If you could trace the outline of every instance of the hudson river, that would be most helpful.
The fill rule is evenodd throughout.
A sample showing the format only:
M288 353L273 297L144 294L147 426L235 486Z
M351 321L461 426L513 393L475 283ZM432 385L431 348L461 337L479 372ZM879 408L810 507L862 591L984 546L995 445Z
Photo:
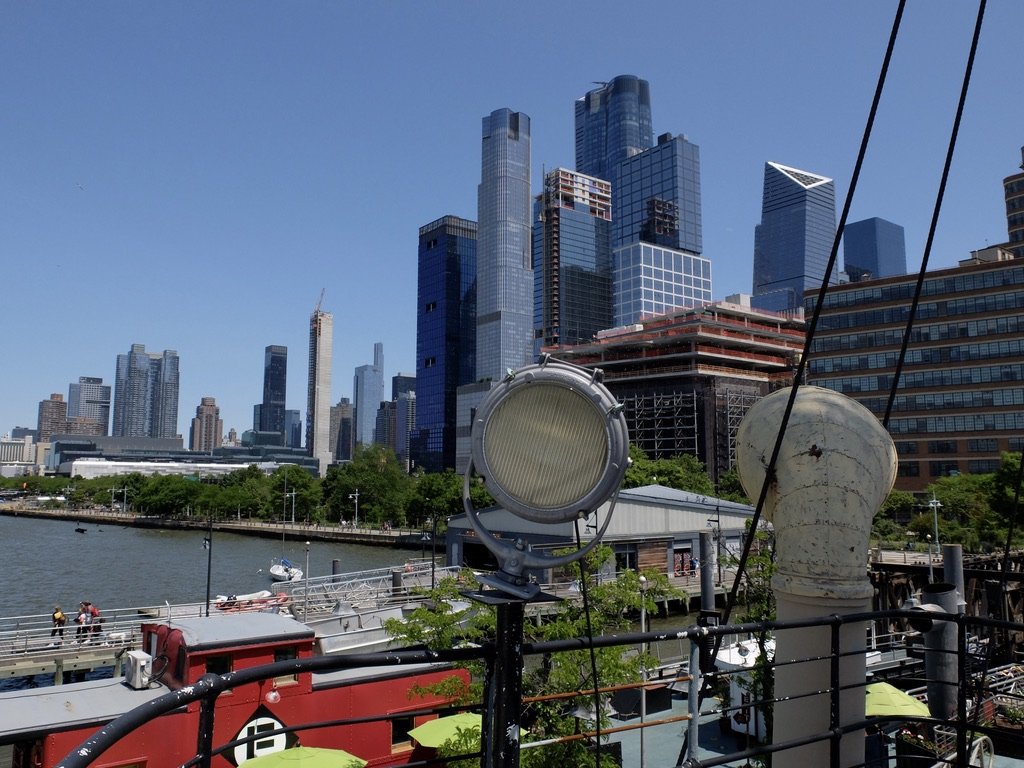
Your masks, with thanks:
M0 617L49 614L57 603L73 618L80 600L89 600L106 613L108 609L206 601L208 553L203 546L205 532L139 529L83 520L84 533L76 533L76 522L20 517L0 516L0 584ZM215 532L210 560L210 595L240 594L273 588L267 571L274 560L283 556L305 571L307 546L301 536L290 536L285 540ZM400 565L407 559L419 557L419 551L314 541L309 544L309 571L312 576L331 574L332 561L338 559L343 573Z

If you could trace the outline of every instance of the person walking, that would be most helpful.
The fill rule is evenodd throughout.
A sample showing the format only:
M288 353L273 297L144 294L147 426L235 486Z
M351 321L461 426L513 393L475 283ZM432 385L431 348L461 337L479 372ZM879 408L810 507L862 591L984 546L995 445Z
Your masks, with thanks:
M82 601L79 606L79 611L75 620L78 625L76 632L77 642L81 643L84 640L88 640L88 634L91 630L92 618L92 614L89 609L89 605L86 601Z
M53 627L51 631L51 638L57 636L63 639L64 635L64 628L67 622L67 616L63 613L60 605L55 605L54 610L51 616Z

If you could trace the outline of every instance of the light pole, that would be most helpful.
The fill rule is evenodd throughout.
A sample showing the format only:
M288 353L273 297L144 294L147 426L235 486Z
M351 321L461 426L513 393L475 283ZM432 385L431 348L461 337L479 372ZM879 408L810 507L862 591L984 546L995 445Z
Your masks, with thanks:
M203 541L203 546L207 553L207 567L206 590L206 606L205 615L209 618L210 604L211 578L212 560L212 535L213 531L212 524L212 518L208 518L208 532Z
M291 523L294 527L295 523L295 501L296 491L294 490L285 494L285 500L290 496L292 501L291 506Z
M935 546L935 553L937 557L941 551L939 543L938 518L938 511L942 506L941 502L936 497L933 490L933 497L928 503L933 515ZM930 547L929 550L929 557L930 563L933 562ZM934 584L934 577L932 577L932 581Z
M355 508L353 524L353 528L357 528L358 526L359 495L360 495L358 487L356 490L347 497L351 500L354 500L355 504Z
M304 573L306 581L306 586L304 590L303 622L307 620L309 588L308 587L310 575L309 568L309 563L310 541L305 541L305 569Z
M435 512L431 517L432 527L431 552L431 590L435 590L436 547L437 527L437 516Z
M647 679L645 653L646 655L646 641L641 642L641 684L639 704L640 711L639 768L646 768L645 757L645 729L646 707L646 685ZM642 634L647 632L646 611L646 594L648 586L648 582L645 576L640 574L639 581L641 596L640 619L640 629Z
M126 516L126 512L127 498L128 489L129 488L125 487L121 489L122 497L122 516Z
M934 583L934 564L932 556L932 535L930 534L926 534L927 544L927 551L929 562L929 583Z

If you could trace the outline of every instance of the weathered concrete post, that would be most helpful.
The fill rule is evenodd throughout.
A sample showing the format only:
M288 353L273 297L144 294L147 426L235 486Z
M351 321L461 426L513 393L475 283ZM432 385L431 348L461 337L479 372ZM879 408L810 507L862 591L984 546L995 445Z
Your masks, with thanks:
M772 581L780 621L870 611L872 589L867 576L871 522L895 481L897 461L894 443L873 414L854 400L827 389L802 385L797 394L762 512L774 525L777 569ZM824 627L782 632L776 639L777 662L817 657L821 660L783 666L775 672L775 704L773 738L775 744L830 728L830 699L828 693L800 697L810 691L827 691L830 687L830 628ZM772 393L752 407L741 424L737 436L737 469L742 483L750 498L758 499L790 394L788 389ZM866 627L858 623L841 629L839 675L841 724L864 719L864 695ZM774 768L800 768L829 764L829 741L777 752L773 760ZM864 734L850 733L840 741L840 767L858 766L864 763Z

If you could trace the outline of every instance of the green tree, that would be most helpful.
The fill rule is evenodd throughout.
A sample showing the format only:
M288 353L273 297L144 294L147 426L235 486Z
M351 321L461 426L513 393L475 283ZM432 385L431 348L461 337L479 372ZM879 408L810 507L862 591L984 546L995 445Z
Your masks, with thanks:
M588 585L589 619L576 600L561 601L542 623L526 622L523 635L526 643L586 636L590 629L596 634L615 633L631 628L642 604L653 613L659 601L678 595L664 574L645 572L646 589L641 589L640 573L628 570L613 580L598 580L595 576L613 556L611 548L600 545L586 557L584 572ZM569 714L579 707L590 708L593 694L585 693L594 687L590 650L561 652L527 664L523 677L523 692L526 698L573 691L585 692L573 698L531 702L523 716L537 739L572 735L577 720ZM458 595L459 584L446 579L436 592L404 622L389 622L385 628L404 644L421 644L431 648L450 648L464 642L479 642L495 633L495 617L491 606L476 603L468 613L452 615L449 601ZM653 665L652 657L621 646L594 650L600 686L637 682L642 667ZM552 765L593 765L593 759L582 742L567 742L521 752L521 765L527 768L540 768ZM470 667L473 681L469 689L458 692L463 702L478 701L482 698L482 668L474 663ZM467 741L444 746L443 754L465 754ZM603 756L602 766L613 766L610 755Z
M378 525L386 521L398 527L407 523L406 509L413 482L411 478L404 472L393 451L378 444L358 449L350 463L329 468L324 484L324 497L331 519L353 519L355 514L354 500L349 498L358 492L359 524Z

